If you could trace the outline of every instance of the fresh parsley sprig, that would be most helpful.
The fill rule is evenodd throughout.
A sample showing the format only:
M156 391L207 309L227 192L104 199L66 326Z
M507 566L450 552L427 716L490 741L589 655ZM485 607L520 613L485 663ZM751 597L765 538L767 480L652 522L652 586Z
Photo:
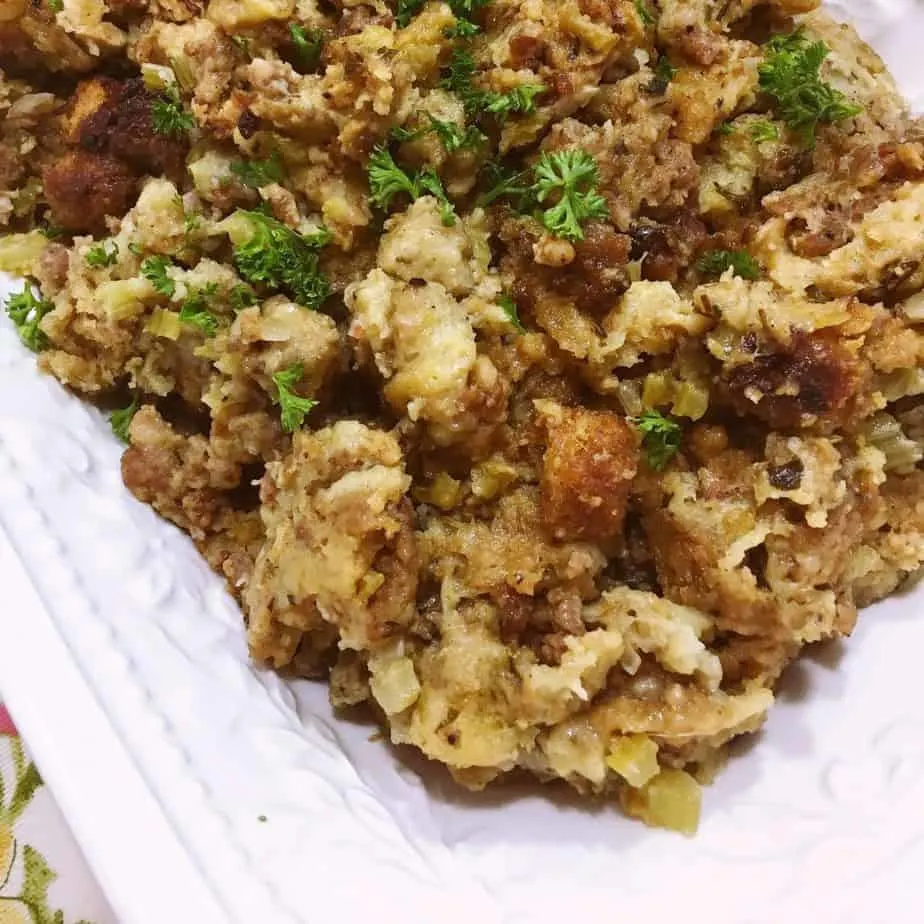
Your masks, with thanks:
M127 407L113 411L109 416L109 420L112 431L122 442L129 443L129 436L130 426L133 419L140 406L140 398L136 395Z
M295 386L304 378L304 371L303 364L297 363L271 376L277 388L282 427L285 432L291 433L303 427L305 416L318 404L316 400L300 396L294 390Z
M176 84L171 84L151 105L151 124L156 133L177 139L185 138L195 127L195 121L193 117L184 107Z
M290 63L300 73L305 74L313 72L319 64L325 39L324 32L319 29L306 29L297 23L290 23L289 30L292 47L292 51Z
M475 125L461 126L453 122L440 120L427 112L428 125L417 129L394 128L391 132L391 137L398 142L412 141L431 133L437 136L446 152L451 154L463 149L469 148L474 149L480 147L488 141L487 136Z
M14 325L23 344L34 352L39 352L47 347L48 339L39 326L41 321L54 307L53 302L36 297L31 283L28 279L20 293L9 296L5 304L5 310Z
M811 42L802 28L790 34L776 36L764 45L765 57L758 70L760 88L771 98L774 108L781 119L800 136L804 144L813 147L819 124L836 122L852 117L861 111L861 107L850 103L845 95L820 78L820 69L830 50L823 41Z
M441 86L455 93L461 100L469 117L473 118L485 113L492 114L502 121L512 113L526 114L535 112L536 100L547 88L541 84L523 84L504 93L481 89L475 83L476 63L471 52L463 48L455 48L451 56L445 75L441 82Z
M755 280L761 277L761 266L746 250L713 250L705 253L699 258L695 267L706 276L719 277L729 269L733 270L734 274L744 279Z
M157 292L170 298L174 295L176 288L176 282L167 274L167 270L175 265L170 257L162 255L147 257L142 263L140 269L141 275L148 280Z
M245 186L256 189L276 183L282 183L285 177L283 166L278 152L273 152L270 157L264 160L250 161L233 161L229 167L233 175Z
M642 437L642 446L649 466L655 471L662 472L681 448L682 430L678 422L654 409L643 412L639 417L628 418L630 422L634 425Z
M456 214L439 177L432 168L422 168L410 174L398 166L388 148L379 146L374 150L368 164L368 173L371 201L387 212L395 196L406 195L413 201L428 193L439 200L442 223L447 227L456 224Z
M215 336L219 326L219 318L208 308L209 300L217 290L217 284L210 283L203 288L192 291L182 303L179 314L179 318L182 323L198 328L202 333L209 337Z
M535 181L533 191L537 202L541 205L551 200L556 200L541 211L538 216L541 223L556 236L573 242L584 239L582 224L589 220L609 218L609 211L606 201L597 191L599 172L596 162L587 152L579 149L568 149L542 155L534 168Z
M246 217L250 224L252 233L249 239L235 247L234 259L240 273L248 282L264 284L272 288L287 290L298 303L317 310L330 295L330 285L319 269L318 250L330 241L330 233L324 228L311 235L299 234L269 215L256 210L249 211L239 210L236 214Z
M103 268L111 266L117 262L119 253L119 247L117 242L113 241L104 241L93 245L87 250L85 257L85 261L88 266L92 268Z

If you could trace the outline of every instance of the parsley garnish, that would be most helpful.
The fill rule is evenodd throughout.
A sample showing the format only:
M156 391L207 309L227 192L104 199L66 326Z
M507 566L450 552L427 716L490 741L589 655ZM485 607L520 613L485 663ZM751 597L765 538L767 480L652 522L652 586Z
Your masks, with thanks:
M642 436L642 444L649 466L656 471L662 471L679 451L682 433L680 425L674 420L665 416L656 410L647 410L639 417L634 417L629 419Z
M142 247L136 242L130 242L128 245L128 250L134 255L139 257L143 255L144 251Z
M654 16L650 11L645 0L635 0L635 7L643 26L647 28L654 25L656 21Z
M228 297L231 308L236 313L255 304L257 300L255 293L246 285L240 284L234 287L230 292Z
M54 13L58 13L63 11L63 0L48 0L48 6Z
M455 225L456 218L453 206L446 194L438 175L430 168L423 168L410 175L400 168L387 148L379 147L373 151L368 164L368 173L370 189L370 197L374 204L387 211L394 197L405 193L412 201L428 192L439 200L442 223L446 226Z
M713 250L703 254L696 263L696 267L703 275L718 277L730 268L734 271L734 274L742 278L751 280L758 279L761 274L761 268L757 261L745 250L726 251L722 250Z
M195 121L190 113L184 110L177 86L173 85L164 91L163 95L151 103L151 124L156 133L175 138L184 138L195 126Z
M441 82L441 86L454 92L461 100L469 117L488 112L503 119L511 113L530 113L535 111L535 98L547 89L542 84L524 84L504 93L483 90L475 86L474 79L476 68L474 58L468 50L456 48L452 53L446 75Z
M472 18L480 8L487 4L490 0L448 0L448 4L457 21L446 33L448 37L470 38L479 31L479 26L473 22ZM424 5L425 0L398 0L396 12L396 22L399 28L405 28Z
M245 37L237 35L232 35L230 38L232 42L246 54L250 55L250 41Z
M93 268L104 268L115 264L118 259L119 249L118 244L113 240L108 242L101 242L90 247L87 252L85 257L85 261L87 265Z
M487 142L487 136L474 125L460 126L453 122L440 120L428 113L429 125L418 129L393 128L390 134L393 139L399 142L413 141L430 133L436 134L445 150L450 154L464 148L476 148Z
M537 202L541 204L552 198L557 198L556 203L541 211L537 216L542 224L557 237L572 241L582 240L584 235L581 226L585 221L596 218L609 218L609 213L606 201L596 190L599 174L596 162L586 151L571 149L550 153L544 153L534 168L535 182L533 190Z
M40 224L37 228L38 231L49 240L54 240L64 235L66 230L58 226L46 224Z
M113 411L109 417L110 425L113 433L122 441L128 444L130 426L133 419L140 406L139 396L135 396L130 405L124 408Z
M510 295L504 294L498 298L498 303L502 309L507 319L516 330L520 333L524 333L526 330L519 317L516 302Z
M301 73L308 73L314 70L319 63L325 38L323 31L316 29L307 30L299 24L290 23L289 30L293 48L293 66Z
M282 183L284 179L284 172L279 154L275 151L268 159L261 161L236 161L231 163L230 167L231 171L244 186L256 189L275 183Z
M273 375L272 378L278 390L278 402L280 406L282 427L285 432L292 433L303 425L305 416L319 403L313 399L301 397L293 391L294 386L302 380L304 373L303 365L298 363Z
M287 290L298 303L312 309L318 309L331 293L329 283L320 271L317 251L329 241L330 233L324 228L311 235L298 234L274 218L259 211L240 211L236 213L246 216L249 220L253 233L249 239L235 248L234 258L241 275L250 282Z
M778 141L780 137L779 127L774 123L768 120L758 120L751 124L749 130L752 139L758 144L766 142Z
M666 91L668 86L676 73L676 69L665 55L662 54L658 61L654 70L654 76L646 88L648 92L654 95L663 95Z
M174 265L170 257L159 255L147 258L142 263L140 269L141 275L150 282L157 292L171 298L175 294L176 285L175 281L167 275L167 270Z
M16 328L22 343L35 353L43 350L48 344L48 339L38 325L43 317L53 310L53 302L35 296L30 283L26 282L21 292L10 296L5 303L5 310Z
M721 136L728 136L734 133L734 128L731 122L725 121L718 125L715 131Z
M527 209L527 202L530 190L525 181L528 175L528 171L516 171L492 161L486 164L483 171L488 184L487 190L478 197L477 205L485 206L502 197L510 198L513 202L514 207L521 211Z
M810 42L801 28L792 34L773 37L765 46L765 60L759 67L759 87L773 99L775 109L782 120L799 135L807 146L814 146L816 129L820 123L833 123L853 116L861 111L861 107L851 104L843 94L821 79L820 68L830 51L823 41Z
M179 314L180 322L196 327L209 337L214 336L219 326L219 320L208 308L207 299L213 295L217 289L216 283L211 283L203 289L193 292L187 296L182 305Z

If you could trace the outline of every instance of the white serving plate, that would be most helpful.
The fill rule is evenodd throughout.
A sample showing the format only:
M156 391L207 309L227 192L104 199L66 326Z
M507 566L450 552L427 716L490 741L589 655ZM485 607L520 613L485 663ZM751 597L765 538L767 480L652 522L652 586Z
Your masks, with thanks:
M440 773L370 737L374 727L333 718L322 685L286 683L248 664L239 611L185 537L130 497L119 477L120 449L103 418L42 376L4 318L0 324L0 680L12 711L123 924L275 924L279 922L405 924L590 922L687 920L724 924L918 924L924 903L924 697L914 694L924 648L924 585L867 611L851 641L822 647L792 669L758 745L745 748L706 793L702 829L692 841L625 821L613 807L590 807L538 786L462 794ZM847 0L830 6L849 18L885 57L918 111L924 111L924 4L911 0Z

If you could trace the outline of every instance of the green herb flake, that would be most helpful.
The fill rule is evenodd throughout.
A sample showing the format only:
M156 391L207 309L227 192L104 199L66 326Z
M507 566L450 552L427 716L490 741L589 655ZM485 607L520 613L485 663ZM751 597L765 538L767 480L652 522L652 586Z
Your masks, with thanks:
M256 189L276 183L282 183L284 179L284 172L281 160L278 153L274 152L268 159L260 161L238 161L232 162L230 168L233 175L245 186Z
M290 433L294 432L302 427L306 415L319 403L312 399L303 397L294 392L294 387L303 379L304 371L302 363L298 363L273 375L273 381L278 391L278 401L281 411L281 422L284 431Z
M117 262L119 253L119 245L114 241L100 242L91 246L87 251L85 257L85 261L88 266L92 268L103 268L111 266Z
M526 329L519 318L517 305L514 299L508 294L503 294L498 298L498 302L510 324L516 329L518 333L525 333Z
M124 408L113 411L109 416L109 420L112 431L121 441L128 443L130 426L133 419L140 406L140 399L136 395L130 405Z
M772 99L776 112L783 121L798 134L806 146L813 147L818 126L825 123L834 123L851 117L861 112L861 107L850 103L845 95L820 78L820 69L830 51L823 41L811 42L801 28L791 34L776 36L766 43L764 61L759 67L759 87Z
M325 39L323 31L316 29L306 29L298 24L290 23L289 29L293 50L291 63L301 74L309 73L315 70L319 64Z
M735 129L731 122L726 121L719 124L715 130L718 135L723 136L727 136L732 135Z
M655 25L656 21L655 17L650 10L645 0L635 0L635 9L644 27L647 28Z
M40 327L40 322L54 307L52 302L38 297L34 293L31 282L27 280L21 292L8 297L4 307L7 314L16 328L22 343L34 352L39 352L47 347L48 339Z
M656 410L646 410L641 416L628 419L642 436L642 445L648 465L655 471L662 472L680 449L682 433L680 424Z
M542 224L557 237L574 242L583 239L582 223L592 219L604 219L609 217L609 210L605 200L597 191L599 173L596 161L586 152L576 148L552 153L544 153L534 168L535 181L533 191L536 201L541 204L551 199L557 200L553 204L542 210L538 216Z
M395 196L406 195L413 201L428 192L439 200L442 223L447 226L453 225L456 220L454 209L437 174L429 167L410 174L399 167L391 153L384 147L378 147L373 152L368 165L368 173L371 201L387 212Z
M180 308L179 319L184 324L197 328L208 337L214 336L219 326L219 319L208 308L208 298L216 292L213 284L205 289L193 292L187 296Z
M744 279L753 280L760 278L761 274L761 268L758 262L745 250L728 251L724 250L713 250L703 254L696 263L696 268L705 275L713 277L718 277L724 274L728 269L732 269L734 274Z
M155 133L178 139L186 137L195 127L195 121L192 115L184 109L177 86L171 86L158 98L151 103L151 123Z
M476 204L482 207L486 206L500 198L508 198L515 209L522 211L526 209L530 191L527 181L528 177L528 171L516 171L492 160L486 164L482 171L487 189L478 197Z
M247 285L239 284L234 287L230 292L228 298L230 306L235 313L239 312L257 303L257 299L256 294Z
M64 7L63 0L48 0L48 6L50 10L56 14L62 12Z
M676 73L676 69L667 57L668 56L662 54L657 63L654 69L654 76L646 88L648 93L655 95L663 95L666 91L669 85Z
M167 273L168 269L174 266L173 262L169 256L158 255L147 258L142 262L140 270L142 276L149 281L157 292L170 298L174 295L176 288L176 283Z
M749 132L752 139L758 144L768 142L772 142L780 140L780 133L779 126L773 122L768 120L759 120L752 123L749 128Z
M299 234L269 215L257 210L239 210L237 214L243 215L249 220L253 233L249 239L235 247L234 259L240 273L248 282L264 284L275 289L285 289L300 305L317 310L330 295L329 283L319 269L318 250L330 241L330 234L325 227L312 234Z

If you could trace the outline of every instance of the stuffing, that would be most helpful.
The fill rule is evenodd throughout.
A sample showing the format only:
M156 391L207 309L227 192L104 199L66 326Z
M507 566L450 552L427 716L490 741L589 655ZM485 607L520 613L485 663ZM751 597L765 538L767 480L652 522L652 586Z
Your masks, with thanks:
M57 5L2 0L0 21L0 269L28 281L4 308L41 368L70 390L110 410L128 490L188 534L240 605L251 659L288 676L326 679L336 708L369 707L395 744L414 747L472 790L514 773L564 781L584 796L606 797L643 822L693 833L708 780L735 739L762 726L782 673L809 645L851 634L862 608L902 588L924 565L924 126L910 115L883 63L855 34L807 0L498 0L478 3L286 0L65 0Z

